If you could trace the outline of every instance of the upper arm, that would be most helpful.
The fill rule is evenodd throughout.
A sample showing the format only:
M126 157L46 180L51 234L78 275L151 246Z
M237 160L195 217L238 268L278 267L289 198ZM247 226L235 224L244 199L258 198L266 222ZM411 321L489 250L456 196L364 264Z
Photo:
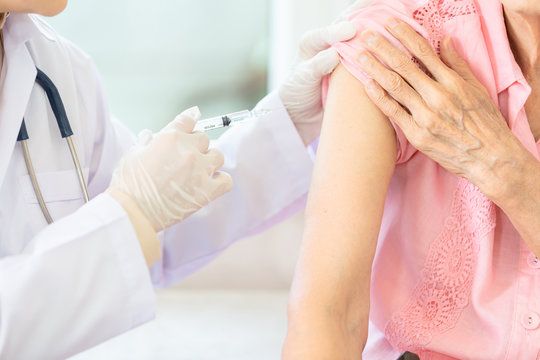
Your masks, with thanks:
M317 295L310 302L316 309L331 303L333 313L341 315L352 305L360 316L368 316L369 284L373 259L388 186L395 165L397 150L396 135L390 122L368 98L361 82L351 75L344 67L340 65L331 77L322 131L307 208L303 246L293 289L292 303L295 297L301 298L316 289Z

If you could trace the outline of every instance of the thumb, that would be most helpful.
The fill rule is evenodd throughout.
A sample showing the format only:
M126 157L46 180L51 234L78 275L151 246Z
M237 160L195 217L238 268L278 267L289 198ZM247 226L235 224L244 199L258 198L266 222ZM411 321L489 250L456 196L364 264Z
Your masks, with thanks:
M357 33L355 26L349 22L343 22L322 28L310 31L303 36L300 45L300 58L304 60L310 59L322 51L329 48L332 45L338 42L351 39Z
M308 61L306 65L307 69L311 74L311 78L319 82L320 82L323 77L331 73L336 67L340 62L340 58L336 50L332 48L330 48L319 53L312 59Z
M201 119L201 114L199 108L196 106L186 110L179 115L170 123L164 129L170 129L187 133L192 133L195 125L197 121Z

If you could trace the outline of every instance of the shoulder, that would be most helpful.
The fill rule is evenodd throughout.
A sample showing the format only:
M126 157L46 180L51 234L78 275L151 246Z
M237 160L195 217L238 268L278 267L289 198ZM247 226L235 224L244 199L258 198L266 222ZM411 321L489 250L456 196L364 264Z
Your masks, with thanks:
M370 5L352 14L348 20L352 21L360 32L366 29L376 30L380 32L384 35L389 35L384 26L390 18L394 17L402 20L406 22L429 41L436 50L440 47L440 43L445 35L462 36L459 26L453 26L456 22L465 21L470 22L471 18L476 19L480 16L480 12L478 2L494 0L374 0Z
M94 140L91 134L96 134L104 125L104 121L108 119L108 106L100 76L95 65L90 57L76 45L59 34L43 19L34 15L16 14L9 25L13 31L10 31L11 40L20 45L24 44L30 54L35 66L46 74L52 81L60 93L72 126L80 133L88 134L85 138L90 153Z
M79 102L90 103L87 107L91 108L97 102L101 102L99 98L103 95L101 81L96 66L89 55L69 40L65 38L57 32L41 17L34 15L23 15L19 14L20 18L16 19L19 23L17 28L24 29L27 33L26 45L30 52L36 66L46 73L60 87L65 88L65 92L77 95Z
M33 54L36 65L40 66L39 62L48 63L55 61L60 63L65 62L69 62L74 71L79 70L85 72L94 67L92 60L84 51L70 41L59 34L43 19L35 15L28 15L29 26L33 27L32 34L27 43Z

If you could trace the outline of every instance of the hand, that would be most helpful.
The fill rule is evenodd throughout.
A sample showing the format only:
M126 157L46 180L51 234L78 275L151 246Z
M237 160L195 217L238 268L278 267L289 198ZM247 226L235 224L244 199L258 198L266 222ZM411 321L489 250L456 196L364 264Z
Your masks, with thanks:
M192 133L196 121L200 119L200 111L195 107L181 114L158 133L154 135L148 130L140 134L138 143L122 158L115 172L109 190L120 191L129 196L139 207L149 220L156 232L176 224L218 197L231 190L232 180L228 174L216 171L224 165L224 155L216 149L208 150L210 140L204 133Z
M364 71L373 78L366 83L366 91L371 100L390 118L399 126L412 145L448 170L467 179L480 188L483 193L497 203L509 187L508 174L513 173L532 157L513 135L504 118L481 83L476 79L468 65L453 48L450 37L445 39L441 47L442 62L429 43L404 22L392 19L387 26L388 31L401 42L424 66L433 76L432 80L404 53L395 48L385 39L374 31L366 31L360 35L368 51L359 52L358 62ZM382 65L373 55L382 60L391 70Z
M374 0L357 0L343 11L337 19L336 22L340 22L347 21L350 16L354 13L365 7L370 4Z
M322 78L333 71L340 61L337 52L329 47L335 43L348 40L356 34L356 29L352 23L345 22L309 32L304 35L299 45L299 60L290 76L280 87L279 94L283 103L305 144L308 145L320 135L323 113L321 94L321 86Z

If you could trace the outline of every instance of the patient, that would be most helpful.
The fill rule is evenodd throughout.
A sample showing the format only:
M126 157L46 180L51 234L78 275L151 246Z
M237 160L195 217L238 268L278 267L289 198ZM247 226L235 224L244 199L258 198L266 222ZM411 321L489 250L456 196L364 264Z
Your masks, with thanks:
M323 95L326 99L326 112L306 214L304 239L289 303L289 328L284 350L284 359L396 359L402 351L414 352L424 359L540 359L540 260L540 236L532 230L539 222L521 220L519 207L530 209L539 204L540 112L537 93L540 89L540 3L536 0L376 0L373 4L351 16L360 34L351 41L335 45L342 57L342 66L334 72ZM383 27L391 17L402 19L420 33L444 59L452 48L441 40L449 34L457 51L469 63L474 74L486 90L477 89L485 101L459 108L462 118L448 115L455 108L441 109L437 114L448 120L447 127L470 135L471 144L457 142L450 136L434 147L411 145L440 136L442 129L435 127L409 141L400 127L386 117L365 93L366 74L361 70L359 52L365 44L380 41L373 33L361 33L367 29L375 30L401 49L406 49ZM445 83L439 75L421 67L432 79L433 88L466 89L465 82ZM493 106L493 114L482 119L463 117L478 108ZM445 146L452 154L455 148L463 149L463 158L455 159L434 154ZM403 103L416 123L429 120ZM532 192L521 191L519 179L533 180ZM480 134L486 141L479 141L470 134ZM458 97L448 96L444 100L451 103ZM528 211L529 216L538 218L540 214ZM517 39L515 30L525 28ZM434 106L424 96L425 106ZM415 91L426 90L411 84Z

